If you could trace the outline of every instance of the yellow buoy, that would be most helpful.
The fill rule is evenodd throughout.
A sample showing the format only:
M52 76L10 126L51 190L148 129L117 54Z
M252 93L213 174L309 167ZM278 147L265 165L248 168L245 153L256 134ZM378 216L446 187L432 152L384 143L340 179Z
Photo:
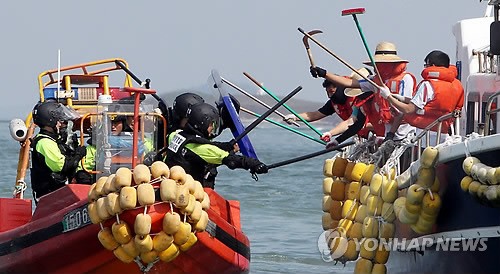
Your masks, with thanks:
M117 248L117 247L121 245L115 240L109 227L105 227L99 231L98 234L98 238L103 247L111 251Z
M158 258L158 252L154 250L152 250L150 251L144 252L140 254L140 257L143 262L147 264L154 262L155 259Z
M380 226L379 233L379 237L380 239L384 239L387 242L394 237L396 228L394 224L392 223L386 223L382 222Z
M332 172L331 172L333 176L342 177L344 176L345 172L348 162L348 160L340 157L336 157L333 163L332 170Z
M204 197L202 201L201 200L202 208L202 209L207 210L210 208L210 199L208 193L204 192Z
M121 244L125 244L129 242L132 238L132 232L130 228L127 224L126 222L122 221L120 223L114 222L112 226L112 233L114 238L117 242Z
M191 233L191 225L188 223L181 223L178 230L173 236L174 240L174 243L180 246L181 245L182 245L188 241L190 233Z
M134 238L134 242L138 251L141 253L147 252L152 250L153 248L153 242L151 237L148 233L147 235L136 235Z
M342 209L342 217L346 219L353 220L355 218L359 204L359 203L349 199L344 201Z
M193 223L197 223L200 219L203 211L201 203L199 201L195 201L194 206L193 212L189 215L190 222Z
M363 237L362 231L363 225L362 223L354 222L349 232L348 237L348 238L353 239L361 240Z
M131 263L134 259L135 258L126 253L123 247L121 245L114 250L113 251L114 255L121 261L125 263Z
M357 249L356 243L354 240L350 239L347 244L347 248L343 256L346 260L350 261L354 261L358 258L359 254L359 252Z
M375 253L375 256L373 261L378 264L383 264L387 263L390 253L390 251L382 245L380 245L377 249Z
M324 195L322 201L322 208L323 212L329 212L333 201L329 195Z
M360 183L356 181L352 181L349 185L347 189L347 196L346 194L347 199L354 200L360 200L360 191L361 185Z
M362 204L358 206L358 208L355 219L355 222L363 223L364 220L367 215L368 217L367 206Z
M137 257L140 253L135 244L135 240L133 237L128 243L124 244L121 245L123 249L127 254L133 258Z
M373 263L373 266L371 274L386 274L387 272L387 266L386 268L385 264L379 264L375 263L374 265Z
M360 256L365 259L370 260L371 260L375 257L375 253L378 246L378 240L374 238L365 238L361 241L360 246Z
M338 179L335 179L332 183L330 194L333 200L342 201L345 199L345 184L342 180Z
M350 229L352 228L353 222L352 220L346 219L340 219L338 223L338 227L340 227L344 229L343 231L346 235L350 233Z
M351 174L350 176L353 181L361 181L361 179L363 175L367 169L368 168L366 164L362 162L356 162L351 172Z
M195 185L195 190L193 194L195 196L196 200L202 202L205 196L204 195L205 193L202 184L198 181L196 180L194 181Z
M418 220L419 216L418 214L410 213L406 210L406 207L403 207L400 211L398 215L398 218L401 223L408 224L414 224Z
M421 187L423 186L416 184L412 184L408 189L406 197L407 198L406 201L407 204L416 205L420 205L422 202L422 200L426 191Z
M487 179L487 184L495 185L499 183L495 175L497 168L492 167L487 170L486 180Z
M96 201L98 198L96 191L95 192L96 183L93 183L90 188L88 194L88 202L90 203Z
M329 212L332 219L335 220L340 220L342 217L342 208L343 206L341 201L331 200L330 204ZM331 197L327 196L324 197L328 197L331 199Z
M434 192L439 192L440 186L440 182L437 175L436 174L435 179L433 185L431 187L431 191Z
M121 210L126 210L135 208L137 203L137 197L136 190L134 187L126 186L127 187L122 187L120 191L120 198L119 198Z
M151 173L149 167L143 164L138 164L133 170L133 178L136 185L142 184L145 183L149 183L151 179Z
M149 234L151 230L151 216L148 214L140 213L136 215L136 216L134 224L134 230L135 234L140 235L144 235L142 236Z
M387 178L378 173L375 173L372 177L370 184L370 193L375 196L379 196L382 186L383 180L387 180Z
M175 202L177 189L177 185L175 180L171 179L164 179L161 181L160 188L160 196L162 201L169 202Z
M324 161L323 168L323 175L326 177L331 177L333 176L332 171L334 160L332 159L327 159Z
M382 197L371 195L367 198L366 207L367 205L367 215L370 216L380 216L381 214L383 203Z
M176 207L181 208L185 208L189 203L189 198L190 196L188 187L184 185L178 185L177 188L175 202Z
M87 209L88 207L88 211L89 217L90 219L93 224L97 224L103 221L99 216L97 211L97 207L96 202L92 202L88 204Z
M391 203L384 202L382 206L381 215L381 216L386 222L391 223L396 219L396 213L395 215L393 204Z
M440 197L437 193L433 193L432 197L428 192L424 196L422 204L422 212L424 212L430 215L437 215L441 206L441 201Z
M462 165L464 172L468 175L472 174L471 173L472 168L475 164L480 163L480 161L479 159L475 157L470 156L466 158L465 158Z
M171 235L175 234L178 230L181 222L180 215L176 212L167 212L164 217L163 220L163 225L162 227L164 232Z
M95 189L94 189L98 197L102 196L106 194L103 190L105 182L106 182L108 177L106 176L104 176L97 179Z
M126 167L119 167L115 174L114 185L117 190L123 187L131 186L132 178L132 173L130 169Z
M195 205L196 201L195 197L191 194L189 194L188 197L188 205L185 207L180 209L180 212L184 214L191 215L194 210Z
M351 176L352 170L353 170L356 163L348 161L348 163L347 163L343 177L348 181L353 181L353 178Z
M399 197L394 201L393 205L395 216L398 217L400 211L404 206L405 208L406 198L407 197L401 196L403 197Z
M435 165L438 159L439 150L434 147L430 146L425 148L421 155L420 162L422 167L427 168L433 168Z
M186 173L184 169L180 166L174 166L170 168L170 179L171 179L175 180L177 184L182 185L185 183L186 177Z
M370 189L371 188L367 185L363 185L360 190L360 203L362 204L366 204L366 201L370 194L371 194Z
M180 253L178 247L174 244L172 244L165 250L159 253L159 257L161 261L165 262L169 262L176 258L179 254Z
M433 168L426 168L420 167L418 171L417 179L416 184L417 184L425 188L430 188L433 184L435 180L435 169Z
M332 222L334 221L329 213L323 213L322 218L322 224L323 230L327 230L332 228Z
M468 190L469 194L477 197L478 191L481 184L480 182L473 180L475 181L470 182L469 187L468 185Z
M373 164L369 164L365 170L365 171L362 176L361 181L361 182L366 183L370 183L370 182L375 171L376 166Z
M365 238L374 238L378 237L379 227L377 219L376 219L372 216L367 216L364 220L363 224L362 233Z
M98 215L101 220L106 220L110 218L111 216L106 208L107 198L108 197L101 197L97 200L96 204L97 210Z
M207 227L209 219L208 214L206 211L202 211L202 213L199 221L194 224L194 230L201 232L205 231L206 227Z
M189 235L187 242L179 246L180 251L185 252L189 250L197 241L198 240L196 236L192 231Z
M162 177L167 178L169 178L170 174L170 171L167 165L162 161L155 161L151 166L151 174L154 179Z
M190 174L186 174L186 179L185 184L188 189L190 194L194 194L195 188L195 181L191 175Z
M361 274L372 273L373 264L372 261L368 260L364 258L360 258L362 259L357 260L355 266L353 274Z
M323 180L323 193L329 195L330 193L333 182L333 178L329 177L325 177Z
M164 232L165 231L160 231L158 234L153 237L153 249L159 252L160 252L167 249L173 242L173 236Z
M419 215L421 213L422 205L420 204L416 205L406 202L404 206L408 213Z
M107 194L110 193L115 192L118 190L115 188L114 181L116 175L114 174L112 174L108 176L106 181L104 184L103 188L103 192Z
M106 204L106 208L109 214L112 215L120 214L122 211L119 201L119 194L115 192L114 192L107 194Z
M391 203L395 202L394 201L398 196L398 185L396 181L394 180L384 180L382 184L381 192L381 196L384 202Z
M155 193L154 188L151 184L147 183L141 183L137 188L137 196L139 204L143 206L149 205L153 205L155 202Z
M461 189L465 192L468 192L469 186L470 184L473 180L473 178L469 176L464 176L461 181L460 184Z

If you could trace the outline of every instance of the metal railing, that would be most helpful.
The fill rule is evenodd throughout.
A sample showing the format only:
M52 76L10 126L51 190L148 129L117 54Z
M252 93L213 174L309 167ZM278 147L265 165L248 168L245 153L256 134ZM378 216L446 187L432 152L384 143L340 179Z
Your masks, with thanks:
M500 95L500 91L498 91L489 97L489 98L486 105L485 117L485 121L484 136L486 136L490 134L490 122L492 118L492 115L497 113L500 112L500 110L497 104L495 109L492 109L493 103L494 100Z

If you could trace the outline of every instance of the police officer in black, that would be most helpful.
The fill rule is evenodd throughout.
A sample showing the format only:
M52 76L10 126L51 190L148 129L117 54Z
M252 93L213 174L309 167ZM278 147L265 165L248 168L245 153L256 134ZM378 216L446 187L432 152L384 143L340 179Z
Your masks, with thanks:
M220 124L220 118L218 110L210 104L204 103L199 103L190 107L187 113L187 123L184 128L171 133L168 137L168 143L167 156L165 161L168 166L178 165L183 167L194 179L200 181L204 187L214 188L216 173L210 171L215 167L223 164L231 169L240 168L248 170L253 174L258 174L267 173L268 167L259 160L229 152L213 144L210 140L214 138Z
M31 182L36 202L42 196L56 190L71 181L76 171L79 162L86 154L86 149L84 146L73 149L68 149L66 144L61 135L65 133L60 129L64 127L65 122L77 119L79 116L75 111L61 104L54 101L46 101L36 105L32 112L34 122L40 129L39 133L34 137L31 143L31 159L32 163L31 172Z

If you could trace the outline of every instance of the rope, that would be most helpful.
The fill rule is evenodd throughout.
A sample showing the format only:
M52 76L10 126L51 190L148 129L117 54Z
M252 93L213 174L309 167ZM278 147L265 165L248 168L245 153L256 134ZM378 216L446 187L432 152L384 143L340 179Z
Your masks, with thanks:
M22 200L24 196L24 192L27 188L27 184L22 180L18 180L13 192L13 196L14 198L19 195L19 196Z

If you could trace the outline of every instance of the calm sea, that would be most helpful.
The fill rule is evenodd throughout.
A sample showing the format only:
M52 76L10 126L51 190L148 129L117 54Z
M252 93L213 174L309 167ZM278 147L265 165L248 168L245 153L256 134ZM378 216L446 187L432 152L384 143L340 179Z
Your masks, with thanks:
M318 248L318 238L323 231L321 223L322 183L323 179L322 168L325 159L334 155L332 153L270 170L268 174L259 175L259 181L254 181L249 172L241 169L230 170L224 166L220 167L215 189L227 199L239 200L241 207L241 219L243 230L251 241L251 273L352 273L353 265L345 267L323 260ZM324 146L291 132L265 122L248 134L260 160L267 164L272 164L321 150ZM0 121L0 174L3 179L0 185L0 190L3 197L10 197L15 182L19 145L11 138L6 121ZM303 132L315 137L314 132L302 125ZM231 134L225 133L218 140L229 140ZM31 189L27 189L26 195L31 197ZM29 176L25 179L29 182Z

